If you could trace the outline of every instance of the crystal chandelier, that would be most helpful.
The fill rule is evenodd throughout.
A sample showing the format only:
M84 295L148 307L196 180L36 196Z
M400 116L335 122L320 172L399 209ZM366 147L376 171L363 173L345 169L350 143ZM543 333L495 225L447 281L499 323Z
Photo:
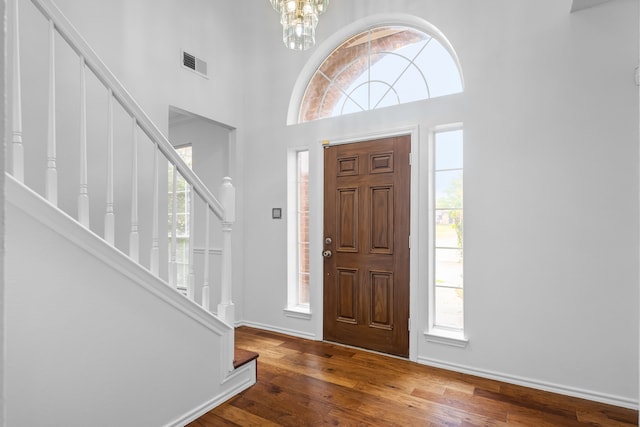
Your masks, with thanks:
M318 16L325 12L330 0L270 0L274 9L281 14L281 23L283 27L283 43L289 48L295 50L305 50L311 48L315 43L315 31L318 20Z

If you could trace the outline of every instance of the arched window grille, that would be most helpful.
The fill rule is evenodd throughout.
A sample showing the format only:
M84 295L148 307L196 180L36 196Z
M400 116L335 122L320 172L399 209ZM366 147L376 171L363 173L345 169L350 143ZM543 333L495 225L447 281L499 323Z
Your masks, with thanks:
M451 52L444 47L442 43L430 35L412 28L397 26L385 26L372 29L354 36L344 42L327 57L313 75L306 89L300 108L299 122L303 122L357 112L371 110L399 104L462 92L463 88L462 79L457 63Z

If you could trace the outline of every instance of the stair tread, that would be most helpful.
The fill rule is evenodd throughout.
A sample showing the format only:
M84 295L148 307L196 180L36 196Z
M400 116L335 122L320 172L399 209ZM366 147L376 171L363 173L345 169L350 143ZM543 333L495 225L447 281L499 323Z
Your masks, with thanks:
M259 354L255 352L236 347L234 351L234 358L233 362L234 370L258 358Z

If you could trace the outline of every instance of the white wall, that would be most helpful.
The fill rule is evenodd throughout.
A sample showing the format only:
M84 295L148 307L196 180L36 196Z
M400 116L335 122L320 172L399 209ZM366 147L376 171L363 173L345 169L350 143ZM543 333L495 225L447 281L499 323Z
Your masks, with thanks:
M233 11L228 2L201 0L139 0L134 2L123 0L108 1L92 0L79 2L72 0L56 0L58 6L128 89L163 131L167 131L168 106L172 105L182 109L232 126L237 120L238 110L235 101L241 83L236 77L235 53L237 49L234 32L237 28L233 21ZM181 48L208 62L209 78L205 79L181 66Z
M465 132L465 315L469 345L463 349L427 342L422 334L427 326L426 276L416 277L418 309L413 312L415 351L418 360L628 406L638 404L638 94L632 74L638 63L638 2L631 0L620 0L569 15L570 2L454 1L355 0L331 5L319 21L317 48L305 53L289 51L281 44L278 18L267 2L256 6L247 16L253 30L244 40L245 90L246 95L238 136L244 146L245 194L244 319L250 324L321 339L321 182L322 177L319 141L380 133L401 127L420 126L419 145L426 144L425 133L434 125L463 121ZM465 79L465 93L458 97L419 102L391 109L286 127L288 101L296 81L308 60L318 61L316 50L329 51L341 41L333 35L387 17L398 13L421 18L433 24L445 34L459 54ZM311 321L286 318L286 222L270 220L271 207L286 206L286 151L294 147L312 148L311 205L313 313Z
M95 237L91 236L80 226L13 184L7 205L6 300L7 330L7 424L13 426L143 426L180 425L208 404L230 398L229 391L236 379L223 384L222 352L224 335L229 331L228 327L211 316Z
M6 36L4 30L0 34L0 40L2 55L0 58L0 92L3 96L0 105L0 119L3 123L2 138L2 146L0 150L0 261L0 370L0 426L5 427L5 403L6 399L5 384L5 294L4 268L5 246L5 194L4 190L5 182L5 151L8 140L7 125L7 107L6 86L7 66L5 44ZM7 13L6 2L1 0L0 5L0 15L6 20Z
M179 122L169 127L169 138L174 146L191 145L193 156L193 169L207 187L215 190L221 185L223 177L228 175L228 151L230 129L226 128L206 119L194 118L183 122Z
M570 1L545 0L536 2L440 0L352 0L331 5L319 22L317 50L302 53L288 50L281 44L279 18L266 1L247 9L244 3L197 0L84 1L58 0L58 4L165 132L169 104L236 128L229 170L239 188L236 249L244 256L234 272L235 287L243 290L243 302L237 311L248 323L321 339L321 263L315 258L312 265L312 320L287 319L282 310L286 305L286 222L270 220L271 208L286 206L286 152L295 146L312 148L312 254L320 255L321 169L319 140L369 135L402 127L420 127L419 144L424 144L426 131L433 125L461 121L465 126L466 318L469 347L462 349L427 343L421 332L426 328L425 277L417 277L419 310L414 314L414 354L424 363L445 363L453 367L557 389L635 406L638 398L638 145L638 106L632 71L638 64L638 6L635 0L619 0L569 15ZM361 22L396 14L421 18L441 29L458 52L465 78L465 93L459 97L414 103L393 109L286 127L287 110L294 83L307 62L321 48L327 52L340 41L333 36ZM37 55L26 72L34 74L35 82L25 90L31 93L30 122L42 123L45 85L38 71L46 67L45 55ZM76 141L74 73L61 82L59 102L71 118L63 120L60 140ZM214 75L208 81L181 68L177 62L180 46L207 59ZM34 49L44 49L42 23L26 27ZM33 131L26 145L44 147L43 131ZM27 178L43 189L42 172L31 171ZM65 170L73 172L75 159L59 159ZM100 229L101 198L97 197L95 222ZM61 205L71 211L74 195L68 195ZM90 188L100 188L100 177L90 177ZM103 127L98 118L91 118L91 129ZM90 156L99 157L101 143L97 143ZM117 205L128 213L126 199ZM242 33L238 28L238 16L243 18ZM94 102L102 105L96 88Z
M227 3L198 0L177 1L173 0L128 2L91 0L82 2L59 0L55 2L165 135L168 131L169 105L230 125L237 121L240 80L236 79L235 42L230 21L231 9ZM45 190L47 99L48 36L46 23L29 0L19 0L21 15L23 113L27 184L42 195ZM79 62L77 57L58 36L56 42L57 141L59 192L59 206L72 216L76 217L79 182ZM103 235L106 192L107 93L105 89L91 74L87 73L89 193L92 231ZM128 254L131 210L131 118L115 103L115 189L116 247ZM139 131L139 186L140 260L143 265L149 266L152 236L153 145ZM209 79L200 76L181 66L181 49L197 55L209 63ZM160 159L160 225L166 224L166 162ZM160 233L161 277L167 278L167 241L165 233ZM219 183L212 188L215 195Z
M203 0L123 1L77 1L55 0L57 4L162 131L167 134L169 105L224 123L232 124L237 121L239 82L234 57L236 50L230 4ZM108 318L101 317L83 327L108 331L90 342L91 351L122 341L128 343L123 351L133 354L115 356L120 364L130 363L121 373L143 383L130 389L135 393L143 394L156 385L159 393L141 400L126 395L123 403L113 390L92 388L107 378L108 370L100 370L87 380L71 366L65 365L70 378L67 385L59 375L66 370L47 374L44 368L74 360L69 354L82 345L82 338L66 336L56 344L62 347L40 371L30 371L22 365L13 371L13 402L33 401L26 388L17 389L23 374L33 380L36 375L51 375L51 383L63 388L59 396L80 402L91 393L105 402L123 406L111 409L114 417L126 417L135 409L126 405L157 406L147 415L159 418L142 420L138 425L155 425L169 421L166 415L193 408L194 402L215 392L219 379L203 376L196 379L181 367L163 377L173 387L169 390L158 384L159 378L149 378L158 365L146 369L152 354L166 350L162 346L177 346L161 357L200 362L204 357L212 367L219 368L219 358L209 356L221 346L205 334L180 330L184 321L144 302L136 307L114 308L106 301L89 296L96 306L72 307L66 315L77 318L94 308L101 313L122 310L130 311L116 320L119 326L138 316L146 317L171 331L147 349L133 343L139 331L116 337ZM21 11L24 140L27 163L26 182L40 194L44 194L44 172L46 161L47 25L28 0L19 0ZM79 60L57 36L56 41L56 66L58 165L60 186L59 206L75 218L78 186L79 108ZM88 122L89 194L91 201L91 230L102 236L106 194L106 90L88 73L87 84ZM41 273L50 272L50 264L67 265L69 271L56 275L53 284L38 277L15 275L24 264L13 264L14 290L29 292L11 296L23 306L33 290L31 283L45 282L56 298L87 297L82 287L103 274L101 268L91 261L78 275L68 264L78 253L65 245L54 248L45 245L36 249L43 257ZM116 247L128 254L131 180L131 119L116 106L115 119L115 171ZM151 243L152 145L139 131L140 187L140 260L148 266ZM13 361L37 347L51 342L20 341L17 337L35 327L32 323L19 324L14 318L11 328ZM209 62L209 78L205 79L181 67L181 48L193 53ZM166 224L166 163L160 162L160 225ZM130 297L133 291L117 278L108 300ZM167 238L160 234L161 277L166 277ZM12 262L23 257L26 243L11 241ZM33 420L23 425L45 425L33 419L40 414L26 414L28 408L13 406L12 412ZM77 396L72 388L86 380L90 383L86 396ZM186 343L206 342L198 354L191 354ZM60 305L38 298L47 310L58 310ZM189 390L194 384L196 389L184 399L175 392ZM107 425L127 425L120 420L104 420ZM47 390L42 390L32 397L45 400ZM62 418L68 407L60 404L57 415ZM100 362L100 354L85 363ZM96 407L87 406L87 411L100 412ZM73 421L85 424L81 415ZM64 317L60 323L71 322Z

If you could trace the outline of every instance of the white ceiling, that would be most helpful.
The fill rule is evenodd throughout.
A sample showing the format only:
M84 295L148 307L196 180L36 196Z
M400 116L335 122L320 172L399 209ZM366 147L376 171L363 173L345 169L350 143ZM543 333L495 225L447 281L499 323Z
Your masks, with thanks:
M571 12L576 12L580 10L592 7L606 2L611 0L572 0Z

